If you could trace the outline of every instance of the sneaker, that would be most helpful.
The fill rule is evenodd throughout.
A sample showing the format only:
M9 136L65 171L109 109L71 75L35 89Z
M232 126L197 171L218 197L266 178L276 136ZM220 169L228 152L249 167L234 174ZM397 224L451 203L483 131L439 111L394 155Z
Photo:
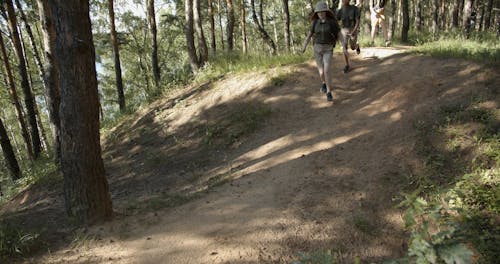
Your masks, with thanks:
M327 91L327 88L325 83L323 83L321 88L321 92L324 93L328 92Z
M349 72L350 68L350 66L348 65L346 65L343 70L344 75L345 74Z
M360 53L360 48L358 44L358 48L357 46L356 51L357 55L361 54Z
M327 101L333 101L333 97L331 93L332 92L328 92L326 95L327 97Z

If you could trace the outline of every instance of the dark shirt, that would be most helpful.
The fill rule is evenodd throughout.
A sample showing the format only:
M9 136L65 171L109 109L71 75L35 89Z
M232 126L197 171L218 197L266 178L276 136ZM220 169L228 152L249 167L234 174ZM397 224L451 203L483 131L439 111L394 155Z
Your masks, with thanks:
M355 6L354 5L351 5L347 6L343 6L339 9L337 10L336 15L337 19L342 21L342 28L347 28L351 29L355 27L356 23L356 19L360 19L360 13L359 9Z
M311 32L314 33L314 44L335 44L338 32L338 26L336 22L333 18L327 17L324 23L319 19L313 21L313 27L311 28Z

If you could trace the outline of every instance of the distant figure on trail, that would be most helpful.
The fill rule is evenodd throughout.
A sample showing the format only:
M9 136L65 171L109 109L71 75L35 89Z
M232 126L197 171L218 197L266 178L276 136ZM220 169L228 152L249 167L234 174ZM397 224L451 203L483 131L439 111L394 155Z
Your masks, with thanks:
M377 28L377 26L381 27L383 34L385 42L385 45L388 46L391 44L389 38L388 40L388 35L387 28L385 20L385 4L386 0L370 0L369 4L370 8L371 16L371 44L374 45L374 41Z
M314 57L316 62L320 77L323 83L321 88L321 92L326 93L327 101L333 101L333 97L331 93L332 86L331 81L331 63L333 52L338 36L340 29L334 14L325 2L317 2L314 12L311 19L312 21L310 32L305 41L302 53L304 52L311 38L314 37L313 43Z
M345 66L343 70L344 73L347 73L350 69L348 49L348 44L352 50L356 50L356 54L360 54L360 47L357 38L359 32L360 16L360 11L358 7L354 5L350 5L350 0L342 0L342 4L341 8L337 10L336 14L336 18L341 21L341 28L340 41L342 45L345 63Z

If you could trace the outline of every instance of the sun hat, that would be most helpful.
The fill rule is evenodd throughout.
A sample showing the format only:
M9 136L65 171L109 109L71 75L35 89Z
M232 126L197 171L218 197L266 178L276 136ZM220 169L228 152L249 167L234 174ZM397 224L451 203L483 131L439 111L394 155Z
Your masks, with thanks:
M325 2L318 2L316 5L314 12L315 14L319 12L325 11L331 13L329 14L334 15L331 9L329 8L327 3Z

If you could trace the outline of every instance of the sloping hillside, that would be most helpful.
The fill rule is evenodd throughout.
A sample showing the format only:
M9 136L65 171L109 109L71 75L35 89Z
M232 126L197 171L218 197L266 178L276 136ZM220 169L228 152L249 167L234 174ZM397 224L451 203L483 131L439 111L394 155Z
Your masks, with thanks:
M107 134L104 143L104 157L117 218L112 222L83 231L71 248L61 244L51 252L26 261L38 263L291 263L299 253L329 248L341 262L352 263L356 257L367 263L399 257L406 252L407 237L403 231L402 211L396 208L401 192L407 188L412 175L420 166L416 151L416 121L430 117L441 106L468 100L473 95L500 86L499 73L485 66L458 59L439 59L402 53L399 49L366 49L358 56L353 55L353 70L347 74L342 73L343 59L336 55L334 62L334 103L328 102L321 92L314 62L276 68L268 71L226 76L212 82L174 92L135 114ZM63 211L61 194L53 193L46 204L39 203L27 209L35 211L56 222ZM73 231L59 230L62 241ZM10 211L16 211L20 198L11 205ZM498 100L491 105L498 108Z

